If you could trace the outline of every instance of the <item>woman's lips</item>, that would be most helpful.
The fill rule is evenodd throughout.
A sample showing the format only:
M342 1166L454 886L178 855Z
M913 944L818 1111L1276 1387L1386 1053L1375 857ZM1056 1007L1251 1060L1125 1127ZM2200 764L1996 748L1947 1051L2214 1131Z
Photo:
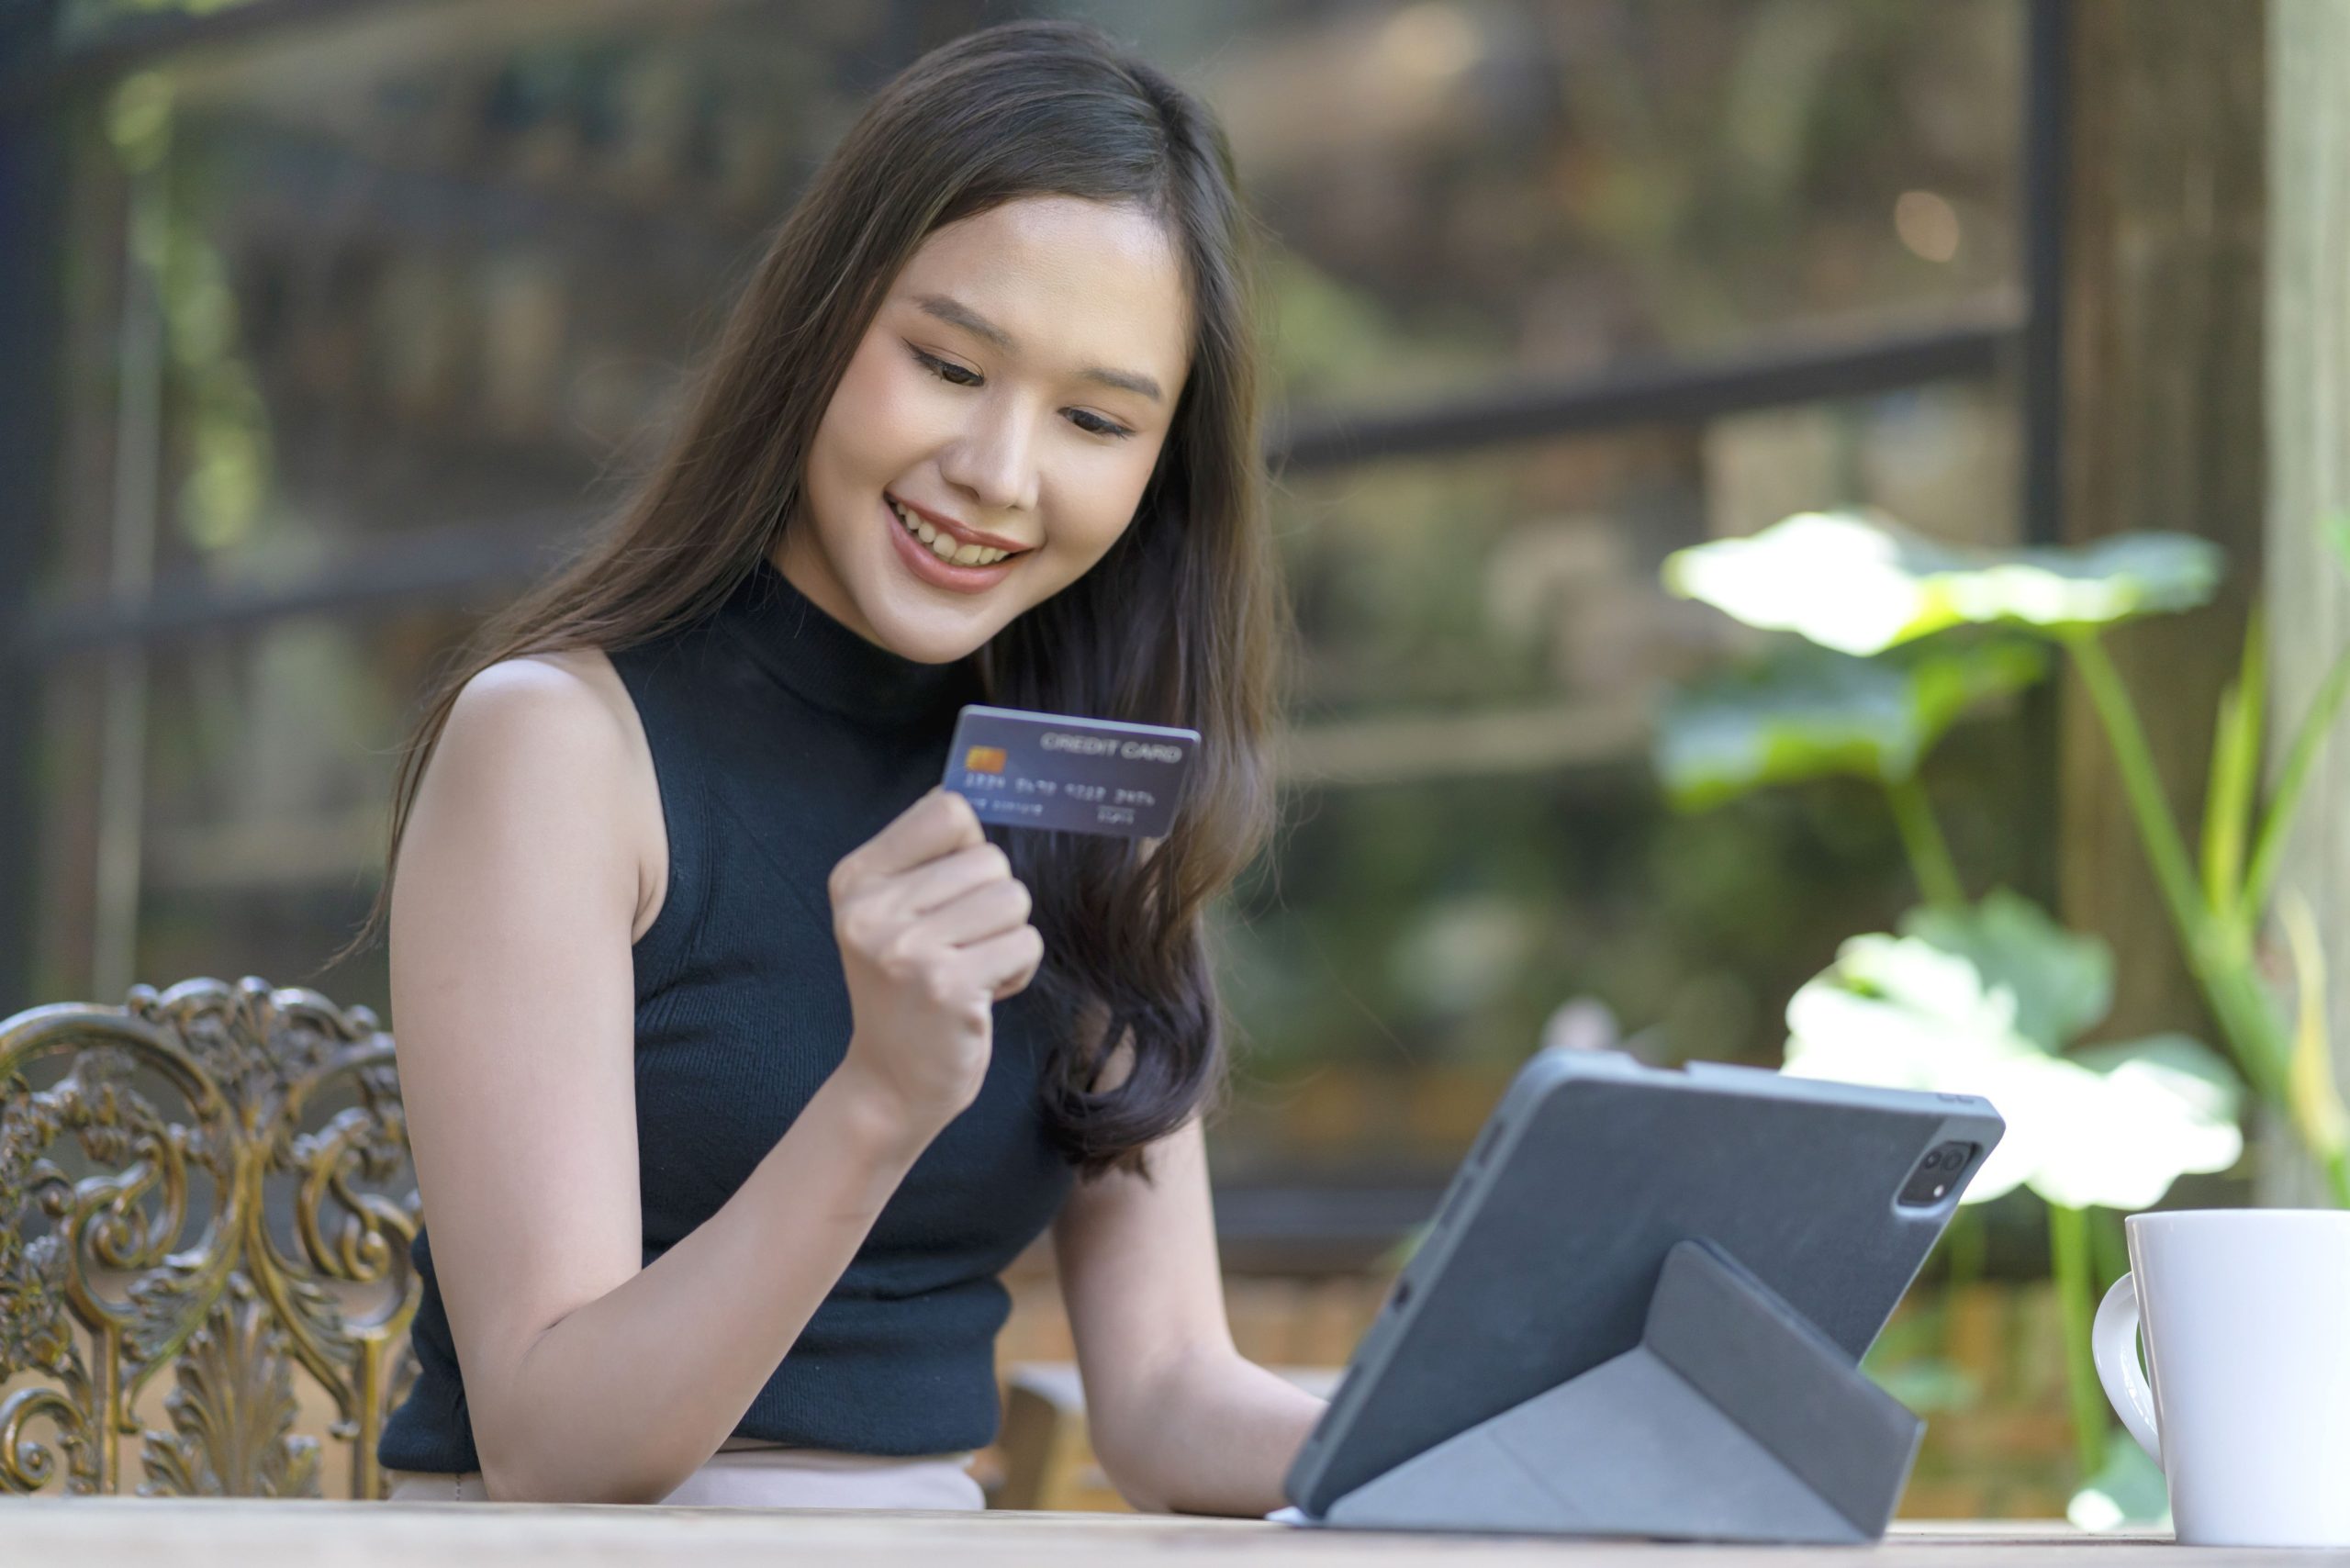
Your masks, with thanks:
M1015 554L989 566L956 565L943 561L900 521L886 495L878 498L879 513L894 542L894 548L914 575L930 584L952 591L967 593L982 592L1002 580L1022 556Z
M907 521L912 523L927 523L935 530L946 533L959 543L969 543L1012 554L1023 554L1030 546L978 529L884 490L883 497L886 505L909 515Z

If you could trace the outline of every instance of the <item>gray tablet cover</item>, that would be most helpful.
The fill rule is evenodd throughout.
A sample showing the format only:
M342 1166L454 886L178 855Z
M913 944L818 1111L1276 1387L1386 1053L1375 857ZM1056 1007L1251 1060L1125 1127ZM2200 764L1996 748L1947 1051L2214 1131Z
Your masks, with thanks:
M1651 1070L1621 1054L1548 1051L1523 1069L1448 1190L1429 1233L1357 1350L1336 1397L1289 1473L1287 1494L1308 1516L1324 1517L1347 1495L1395 1472L1379 1500L1393 1506L1409 1492L1406 1462L1509 1411L1514 1424L1466 1440L1479 1443L1550 1417L1606 1384L1635 1374L1636 1351L1669 1350L1677 1302L1733 1286L1755 1323L1775 1314L1848 1367L1859 1361L1905 1292L2004 1124L1980 1097L1865 1088L1712 1063ZM1919 1206L1896 1201L1928 1151L1953 1141L1973 1146L1973 1156L1939 1200ZM1705 1260L1684 1255L1673 1299L1659 1299L1669 1253L1684 1242L1704 1243ZM1542 1406L1528 1402L1606 1362L1626 1364ZM1559 1455L1559 1465L1595 1467L1611 1455ZM1481 1529L1546 1528L1494 1518Z

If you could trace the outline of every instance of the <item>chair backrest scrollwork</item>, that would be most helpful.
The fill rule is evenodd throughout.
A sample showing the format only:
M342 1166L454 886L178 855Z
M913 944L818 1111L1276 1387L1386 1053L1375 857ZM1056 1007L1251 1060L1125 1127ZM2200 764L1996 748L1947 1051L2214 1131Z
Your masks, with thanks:
M137 1439L140 1495L319 1495L322 1477L319 1438L297 1434L297 1366L325 1394L327 1438L350 1444L351 1495L382 1495L374 1445L382 1421L414 1375L406 1335L420 1293L408 1251L420 1218L391 1040L368 1011L249 978L233 987L209 979L132 991L124 1007L67 1004L35 1008L0 1023L0 1491L106 1493L123 1489L122 1437ZM134 1407L167 1368L177 1382L162 1403L170 1430L147 1425Z

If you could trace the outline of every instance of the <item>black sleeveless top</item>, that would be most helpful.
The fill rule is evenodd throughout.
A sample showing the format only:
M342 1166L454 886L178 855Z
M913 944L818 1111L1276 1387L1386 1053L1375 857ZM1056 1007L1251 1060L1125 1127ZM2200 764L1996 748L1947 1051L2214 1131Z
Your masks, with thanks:
M649 1265L733 1196L844 1057L853 1021L825 885L832 868L938 781L958 706L983 698L974 660L924 666L869 642L832 618L764 561L715 613L677 634L611 656L641 717L656 772L668 842L668 889L654 924L634 945L634 1079L645 1265ZM952 1453L991 1441L999 1419L991 1349L1010 1305L997 1274L1051 1222L1073 1178L1045 1128L1036 1091L1053 1025L1035 986L994 1007L993 1057L976 1103L945 1128L910 1170L851 1263L735 1428L738 1437L879 1455ZM377 1454L386 1468L450 1473L479 1470L458 1362L424 1233L412 1248L423 1294L411 1335L420 1375L383 1429Z

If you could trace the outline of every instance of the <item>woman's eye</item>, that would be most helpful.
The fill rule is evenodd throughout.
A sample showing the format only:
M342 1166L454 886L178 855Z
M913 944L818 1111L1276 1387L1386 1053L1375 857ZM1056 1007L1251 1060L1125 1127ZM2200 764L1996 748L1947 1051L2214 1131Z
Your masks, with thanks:
M1123 439L1135 433L1130 430L1082 409L1072 411L1072 420L1088 433Z
M966 367L946 361L909 345L909 351L916 362L932 374L951 385L974 388L984 384L984 377ZM1124 439L1134 434L1134 431L1085 410L1071 410L1072 420L1085 433L1110 438Z
M953 385L967 386L975 386L982 384L982 377L965 367L944 361L917 349L910 350L916 361L934 375Z

